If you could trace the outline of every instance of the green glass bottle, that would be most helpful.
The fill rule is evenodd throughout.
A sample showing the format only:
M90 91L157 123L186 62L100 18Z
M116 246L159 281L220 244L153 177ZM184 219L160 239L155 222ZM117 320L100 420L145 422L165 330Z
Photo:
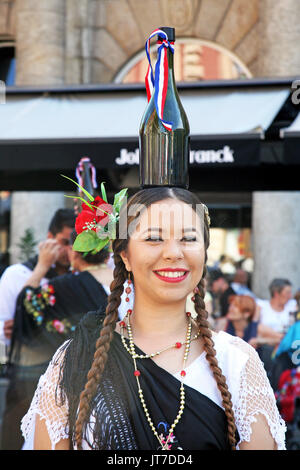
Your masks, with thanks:
M172 130L168 131L163 125L157 114L154 97L154 91L145 111L141 123L139 133L140 165L140 187L145 188L152 186L173 186L187 188L189 183L188 174L190 146L190 130L188 120L177 91L175 80L173 62L174 54L168 47L167 51L168 65L168 84L163 117L165 121L172 122ZM170 42L175 41L175 28L163 27L161 29L167 34Z

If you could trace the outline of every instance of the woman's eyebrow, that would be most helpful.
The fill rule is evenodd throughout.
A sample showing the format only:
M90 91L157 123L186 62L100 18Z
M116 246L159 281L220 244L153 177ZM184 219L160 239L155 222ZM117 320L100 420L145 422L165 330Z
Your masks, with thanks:
M161 228L153 227L149 227L140 234L142 235L147 232L154 231L160 232L161 234L162 230ZM183 228L183 232L197 232L196 228L192 227L188 227L190 228Z

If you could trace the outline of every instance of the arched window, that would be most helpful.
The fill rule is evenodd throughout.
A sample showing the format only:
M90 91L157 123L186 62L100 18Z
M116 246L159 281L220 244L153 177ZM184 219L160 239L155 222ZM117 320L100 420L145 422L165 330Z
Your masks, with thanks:
M4 81L7 87L15 84L16 61L15 56L15 48L13 43L5 41L0 42L0 80Z
M176 81L185 82L207 80L249 78L252 76L249 70L238 57L228 50L219 45L212 42L193 38L180 38L176 40L175 46L174 67ZM116 83L135 83L144 82L144 78L147 70L148 64L144 50L138 53L119 71L114 80ZM150 49L152 63L155 64L156 46L154 42Z

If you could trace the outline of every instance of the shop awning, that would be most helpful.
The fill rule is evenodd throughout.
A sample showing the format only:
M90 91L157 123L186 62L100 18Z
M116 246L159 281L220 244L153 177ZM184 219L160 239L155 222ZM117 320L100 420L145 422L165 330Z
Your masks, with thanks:
M100 87L73 87L44 90L33 89L27 90L8 88L5 105L0 105L0 171L7 170L30 171L64 169L73 170L82 156L89 156L97 168L120 168L138 164L138 140L139 124L147 103L143 86L130 87L109 85ZM259 151L261 139L290 93L289 85L269 86L208 88L200 86L180 87L180 95L190 123L191 135L191 165L227 166L251 166L259 164Z

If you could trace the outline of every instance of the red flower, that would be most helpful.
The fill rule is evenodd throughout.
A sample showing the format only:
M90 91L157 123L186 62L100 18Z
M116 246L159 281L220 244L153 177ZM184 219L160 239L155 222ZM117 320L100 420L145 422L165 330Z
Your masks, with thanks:
M107 213L113 213L113 207L109 204L104 201L101 197L97 196L91 204L94 208L90 208L86 203L82 203L82 212L78 216L76 220L75 227L77 234L78 234L85 230L84 225L87 223L95 222L100 224L101 226L105 226L109 221L109 217ZM96 232L96 227L92 229Z
M79 234L85 230L87 229L86 224L89 223L94 223L96 218L95 213L93 213L90 211L86 211L84 210L77 216L75 224L75 229L77 233L78 234ZM94 231L96 231L96 228L93 228Z
M50 283L48 286L48 290L50 293L54 293L54 289L52 285Z

